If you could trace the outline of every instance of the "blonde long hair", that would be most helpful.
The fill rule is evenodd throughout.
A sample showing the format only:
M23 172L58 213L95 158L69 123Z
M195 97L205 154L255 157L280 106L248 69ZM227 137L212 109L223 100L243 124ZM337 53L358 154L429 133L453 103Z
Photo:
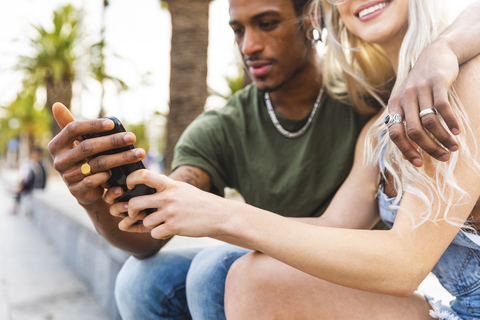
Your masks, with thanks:
M384 107L382 114L371 128L367 136L366 147L366 160L370 163L376 163L381 156L386 169L392 175L397 193L397 198L393 208L397 208L403 192L407 192L416 196L426 204L426 209L421 213L419 222L415 223L414 228L429 220L434 221L444 220L456 226L464 226L463 222L448 216L452 206L471 201L470 197L458 184L453 170L461 161L474 170L480 170L480 164L474 160L477 149L476 142L471 148L467 143L467 137L474 137L471 127L462 105L453 87L448 91L448 97L454 113L459 122L461 133L456 138L461 147L459 151L452 153L449 161L437 163L434 174L426 172L424 167L418 169L403 159L402 154L385 132L384 120L388 113L385 102L390 92L395 92L404 81L423 49L437 37L447 26L447 5L445 0L409 0L408 29L401 46L396 79L391 65L382 47L365 42L348 31L343 24L334 0L316 0L317 9L323 5L324 21L328 32L324 82L332 96L342 100L346 99L355 104L359 110L364 110L373 97ZM432 212L433 199L440 199L447 204L446 212ZM422 185L427 192L413 186L413 182ZM429 156L424 151L418 150L424 158ZM446 127L445 122L440 118L442 124Z

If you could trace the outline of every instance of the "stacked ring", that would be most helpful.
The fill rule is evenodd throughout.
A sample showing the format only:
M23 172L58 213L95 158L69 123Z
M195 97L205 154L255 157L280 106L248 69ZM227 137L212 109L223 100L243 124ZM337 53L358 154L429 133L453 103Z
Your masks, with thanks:
M389 128L394 124L401 123L403 122L402 116L399 114L395 113L391 113L387 115L384 121L384 122L388 129Z
M81 168L81 172L86 176L92 175L91 168L88 162L88 160L84 160L86 161L82 164Z
M422 110L419 114L420 119L421 118L426 115L431 114L435 114L436 116L437 112L436 109L432 108L428 108L430 109L426 109Z

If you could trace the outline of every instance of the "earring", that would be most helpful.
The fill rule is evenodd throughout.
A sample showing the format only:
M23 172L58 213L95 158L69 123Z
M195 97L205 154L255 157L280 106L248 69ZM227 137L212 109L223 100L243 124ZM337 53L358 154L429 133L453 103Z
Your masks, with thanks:
M311 44L312 48L315 47L317 42L320 41L320 42L322 41L321 37L321 33L319 29L312 27L306 31L306 38Z

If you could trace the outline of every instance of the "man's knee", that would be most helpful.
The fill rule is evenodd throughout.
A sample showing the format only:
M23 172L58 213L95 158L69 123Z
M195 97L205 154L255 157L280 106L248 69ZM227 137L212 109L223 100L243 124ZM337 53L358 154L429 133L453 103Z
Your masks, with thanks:
M194 319L225 319L224 308L224 299L225 279L232 263L242 256L250 251L246 249L230 245L221 245L207 248L198 253L193 260L188 273L186 285L187 298L189 309Z
M146 260L138 260L134 257L130 257L124 264L118 275L117 275L114 294L117 301L117 304L122 305L126 304L128 302L133 302L139 299L139 293L143 290L139 288L144 286L145 283L148 287L149 280L146 276L142 269L147 269L148 263Z
M226 277L231 265L239 258L250 251L246 249L231 245L223 245L221 246L214 246L204 249L197 254L193 260L187 275L187 291L190 296L190 291L194 291L198 289L203 290L208 289L215 290L218 286L223 297L224 284Z
M115 297L120 313L124 319L134 319L135 314L150 317L164 315L164 316L188 313L185 294L185 280L192 259L199 250L186 250L184 251L176 251L161 253L147 259L141 260L131 257L127 260L119 273L117 277L115 289Z

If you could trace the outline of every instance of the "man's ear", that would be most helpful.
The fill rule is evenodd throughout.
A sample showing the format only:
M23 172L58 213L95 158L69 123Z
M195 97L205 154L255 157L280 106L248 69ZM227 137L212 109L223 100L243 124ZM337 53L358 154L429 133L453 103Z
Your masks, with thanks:
M320 2L310 1L305 7L303 11L302 28L302 32L304 32L306 42L310 44L312 48L315 48L317 43L322 41L322 18L321 11Z

